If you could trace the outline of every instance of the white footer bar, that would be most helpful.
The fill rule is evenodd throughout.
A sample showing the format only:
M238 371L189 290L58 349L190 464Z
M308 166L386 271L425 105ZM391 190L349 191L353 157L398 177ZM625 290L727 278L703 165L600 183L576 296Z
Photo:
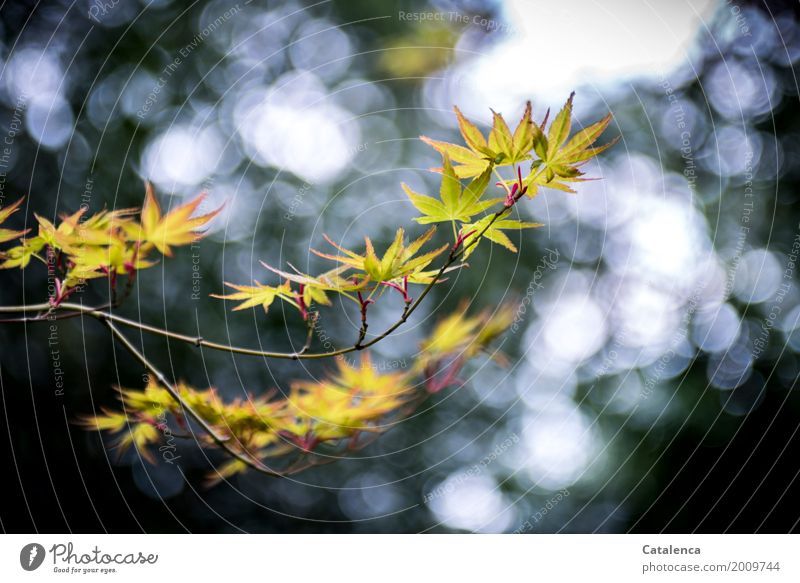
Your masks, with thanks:
M788 535L40 535L0 535L0 581L97 580L120 582L165 581L168 576L191 582L249 580L333 583L433 581L570 581L578 579L621 582L642 581L800 581L800 538Z

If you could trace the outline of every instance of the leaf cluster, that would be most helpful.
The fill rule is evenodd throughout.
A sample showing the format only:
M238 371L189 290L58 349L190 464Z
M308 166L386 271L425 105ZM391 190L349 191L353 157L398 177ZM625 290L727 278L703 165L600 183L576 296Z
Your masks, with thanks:
M484 238L513 252L518 250L506 232L541 226L510 216L523 195L533 199L542 187L574 192L570 185L585 179L580 166L613 144L594 145L612 120L610 115L572 135L572 95L549 125L549 111L540 123L534 122L529 102L513 133L500 113L492 111L492 124L487 136L455 107L462 145L421 137L441 155L442 165L435 169L441 180L437 196L429 196L401 184L410 202L419 213L414 222L432 227L414 239L399 227L387 247L379 249L367 235L362 249L353 250L325 236L333 251L311 251L333 264L318 275L304 273L291 265L284 269L263 264L277 282L225 283L230 292L213 296L237 303L234 310L262 307L266 312L277 299L296 310L308 325L308 341L300 353L268 353L213 343L140 324L142 329L221 350L297 359L311 344L317 306L331 306L335 294L358 305L361 321L360 337L351 348L339 351L338 368L321 380L295 382L280 396L275 392L224 402L213 388L198 390L184 383L163 386L152 379L143 390L121 389L122 411L107 410L80 420L85 427L117 435L116 448L136 448L144 458L153 461L152 449L170 433L166 416L176 421L186 436L194 436L189 416L206 431L204 444L218 446L235 455L213 477L218 480L248 468L248 460L271 460L279 474L292 473L313 460L334 459L338 453L361 446L409 414L425 397L460 383L458 376L466 363L480 354L513 322L513 311L503 306L468 317L465 305L438 322L410 367L392 372L379 372L365 351L358 365L346 361L340 354L362 349L380 340L402 324L433 285L442 282L446 272L466 266L463 262ZM104 210L89 216L86 208L52 221L36 215L37 229L14 230L1 226L21 208L22 200L0 210L0 244L18 242L0 253L0 269L25 268L35 259L54 273L55 291L49 299L49 311L67 307L64 300L90 279L109 278L113 305L117 305L116 279L127 276L129 287L137 272L155 265L159 255L169 257L177 247L186 246L203 236L203 229L222 209L200 215L203 194L165 213L148 183L142 209ZM400 321L365 345L369 307L389 290L400 292L404 305ZM451 223L453 244L432 245L437 224ZM99 313L121 341L153 371L158 372L111 324L111 313ZM415 303L411 296L410 285L426 286ZM490 187L501 189L498 197L489 193ZM512 168L510 178L500 171ZM321 353L305 357L329 357Z
M505 305L493 314L486 310L470 317L464 304L456 312L440 321L420 347L419 355L412 365L385 372L372 361L369 352L363 352L359 365L342 357L337 358L337 368L322 379L294 381L285 395L273 390L261 396L250 395L225 402L214 388L199 390L180 382L177 387L183 402L196 411L217 433L235 445L244 455L268 464L281 474L289 474L329 456L362 447L403 419L431 394L462 383L456 376L463 366L483 352L497 357L497 351L489 351L490 343L512 323L513 310ZM87 429L102 431L115 436L113 446L121 453L133 446L146 461L155 462L154 450L161 444L176 438L193 436L181 406L166 389L151 378L144 390L118 389L123 410L102 409L99 414L80 418L80 424ZM246 470L247 464L234 458L208 476L213 481ZM213 446L213 441L206 436L204 445Z
M200 229L219 213L220 209L198 216L194 215L204 199L202 195L164 214L156 198L151 185L147 182L145 203L140 213L137 209L104 210L89 216L85 207L72 214L61 216L57 224L39 215L35 215L38 226L36 235L28 236L32 229L17 231L0 229L0 243L19 239L17 245L0 252L0 269L25 268L35 259L45 265L54 275L55 294L49 298L52 305L57 306L89 280L108 277L115 288L118 276L134 276L138 271L151 267L158 262L152 256L157 253L171 257L173 247L188 245L202 236ZM0 225L17 210L23 200L19 201L0 212Z

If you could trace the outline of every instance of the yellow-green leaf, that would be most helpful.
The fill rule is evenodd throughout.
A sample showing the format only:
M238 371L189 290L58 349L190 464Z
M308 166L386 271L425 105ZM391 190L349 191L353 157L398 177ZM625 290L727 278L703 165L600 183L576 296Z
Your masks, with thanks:
M458 121L459 128L464 139L467 144L472 150L486 154L487 152L487 143L481 131L471 122L464 117L458 107L454 107L454 108Z
M489 138L489 148L496 154L503 153L506 158L513 159L514 157L513 139L509 128L501 114L493 111L493 126Z
M532 106L530 101L528 101L522 117L515 130L512 138L513 148L513 156L515 160L519 160L533 149L534 125L532 121Z
M163 254L167 256L172 256L171 246L189 245L203 235L197 230L205 225L221 211L221 207L209 213L194 217L192 216L204 200L205 195L203 194L163 215L149 181L146 185L146 198L141 214L142 239L153 245Z
M562 109L556 116L551 125L547 136L549 144L547 155L547 160L553 157L560 147L566 140L570 132L573 100L575 93L573 92L570 96Z
M440 191L440 197L445 207L450 209L457 207L461 191L461 184L458 177L454 171L448 155L444 153L444 161Z
M280 298L294 306L298 307L292 295L290 285L288 281L280 286L272 286L264 285L256 281L254 286L248 286L238 285L226 282L225 285L237 291L231 294L223 295L211 294L211 296L219 299L234 300L243 302L235 307L234 311L242 310L261 305L266 313L276 298Z

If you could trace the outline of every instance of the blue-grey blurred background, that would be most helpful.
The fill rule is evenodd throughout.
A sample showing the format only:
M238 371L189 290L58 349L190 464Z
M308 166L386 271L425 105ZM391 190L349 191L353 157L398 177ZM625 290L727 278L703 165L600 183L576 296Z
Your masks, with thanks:
M373 353L375 362L403 369L437 318L467 298L475 310L512 301L519 325L502 340L507 366L479 358L464 372L464 387L447 390L354 457L278 480L250 472L209 489L203 477L224 458L180 441L180 464L147 464L132 452L119 457L97 436L71 424L77 416L116 403L112 385L141 388L143 371L94 320L58 322L54 347L49 326L0 326L0 392L3 477L0 524L5 531L214 532L454 532L790 531L798 523L800 294L798 287L800 147L797 76L800 42L796 2L684 0L668 3L575 0L293 1L50 0L5 2L0 8L1 204L29 196L27 223L86 205L93 210L142 205L144 179L152 180L166 207L206 190L206 209L226 203L207 238L145 273L120 313L175 330L252 346L290 350L302 341L303 325L281 309L236 313L207 294L222 292L222 281L275 283L258 261L318 271L326 266L308 248L324 248L323 232L356 247L365 233L383 243L416 216L398 184L403 180L420 192L434 192L436 153L416 139L420 134L455 141L454 103L485 128L493 108L515 122L530 98L537 120L576 90L575 127L615 114L607 135L622 141L586 168L598 181L581 184L576 195L548 191L518 207L522 217L546 225L517 237L518 255L484 244L465 269L436 290L411 321ZM292 379L316 377L333 366L235 357L130 334L169 375L232 398L286 388ZM2 304L40 302L47 296L44 270L33 265L28 271L0 273ZM352 309L336 304L325 316L325 332L341 346L353 342L358 325ZM370 330L380 330L398 315L391 307L374 313ZM100 303L101 284L80 299ZM57 367L64 380L63 395L56 393Z

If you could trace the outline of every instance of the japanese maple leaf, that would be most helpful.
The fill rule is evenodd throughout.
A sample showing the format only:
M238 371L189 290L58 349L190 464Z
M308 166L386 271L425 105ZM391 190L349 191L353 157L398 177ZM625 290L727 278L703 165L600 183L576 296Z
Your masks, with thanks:
M610 113L599 121L577 132L568 140L572 123L573 92L553 121L546 135L543 130L544 122L541 127L533 125L533 147L539 159L533 162L530 175L525 182L531 187L526 194L531 197L535 196L537 185L573 193L575 192L568 183L586 181L580 168L582 164L616 144L618 137L601 146L592 146L606 129L613 118Z
M462 301L457 310L437 323L428 337L420 344L419 359L415 365L415 369L421 372L427 370L429 364L473 357L484 349L510 326L514 320L516 309L509 304L502 304L491 309L486 309L475 315L468 316L468 303ZM493 351L493 358L504 359L499 351Z
M504 200L499 198L480 200L490 181L492 169L487 169L463 188L458 178L447 154L444 154L444 163L439 200L413 191L405 182L401 185L412 203L423 215L414 219L418 223L423 224L458 221L463 222L469 222L472 217L483 212L490 207Z
M468 257L475 249L480 242L472 243L475 238L479 236L479 240L485 238L504 247L513 252L517 252L517 248L509 238L503 231L508 230L517 230L541 227L543 223L538 223L526 222L513 219L508 219L500 218L492 222L493 216L488 216L473 224L463 226L461 231L466 249L464 257Z
M226 282L225 285L235 290L233 293L226 295L211 294L211 296L219 299L236 300L242 301L242 303L235 307L233 311L239 311L261 305L266 313L270 306L277 297L289 303L295 307L299 307L290 286L289 280L278 286L271 286L262 284L258 281L254 281L255 286L247 286L234 284Z
M326 236L324 237L330 244L343 253L343 255L330 255L312 249L312 252L321 257L347 265L366 275L369 280L377 282L389 282L408 277L408 281L416 283L415 276L421 274L423 269L436 257L449 247L446 244L439 248L419 256L415 256L420 249L434 234L435 228L430 229L420 237L406 246L404 242L404 229L399 228L392 243L381 257L379 258L370 239L365 237L365 253L361 255L340 246Z
M407 372L395 372L379 373L370 360L369 354L364 352L359 366L353 365L342 359L338 361L339 372L321 381L299 381L292 383L284 418L275 424L281 433L303 449L310 450L318 443L348 437L359 431L379 432L391 426L383 422L389 414L394 413L412 397L412 390Z
M306 308L311 306L313 302L328 306L332 303L325 292L333 292L340 293L352 299L348 292L357 291L361 289L366 285L366 281L360 281L352 278L342 277L343 273L350 269L350 265L341 265L318 276L305 275L289 263L289 266L294 269L294 273L280 270L272 267L262 261L263 266L287 280L298 284L299 288L298 297L301 297Z
M45 242L41 237L37 237L26 238L22 239L21 244L15 247L9 249L5 252L0 252L0 257L3 261L0 265L0 269L20 268L23 269L28 266L32 258L40 259L43 263L47 263L38 253L44 248Z
M531 158L529 154L533 147L534 125L531 119L532 111L530 102L528 102L524 113L513 134L501 114L493 111L493 124L487 140L483 133L455 107L459 128L467 147L431 139L423 135L419 138L456 163L455 172L459 178L468 178L478 176L494 167L514 164Z
M165 256L172 256L171 246L180 246L190 244L203 234L197 230L205 225L221 211L222 207L206 214L194 217L192 216L205 198L205 194L200 194L192 200L163 215L151 185L148 181L146 185L146 199L141 214L141 239L153 245Z
M24 236L30 229L21 231L17 231L1 228L0 229L0 243L4 243ZM21 198L11 205L0 210L0 226L13 214L18 210L24 199Z
M107 246L116 244L121 233L139 228L130 216L136 213L136 209L122 209L114 211L101 211L91 217L84 217L86 207L70 215L60 215L60 222L57 227L49 220L36 214L35 216L39 224L39 231L38 236L43 239L45 243L56 249L62 250L70 254L75 254L81 249Z
M151 267L157 262L147 260L144 250L120 237L108 236L104 245L90 245L79 248L70 254L69 258L76 268L80 268L83 272L94 271L99 271L105 274L113 273L124 275Z

